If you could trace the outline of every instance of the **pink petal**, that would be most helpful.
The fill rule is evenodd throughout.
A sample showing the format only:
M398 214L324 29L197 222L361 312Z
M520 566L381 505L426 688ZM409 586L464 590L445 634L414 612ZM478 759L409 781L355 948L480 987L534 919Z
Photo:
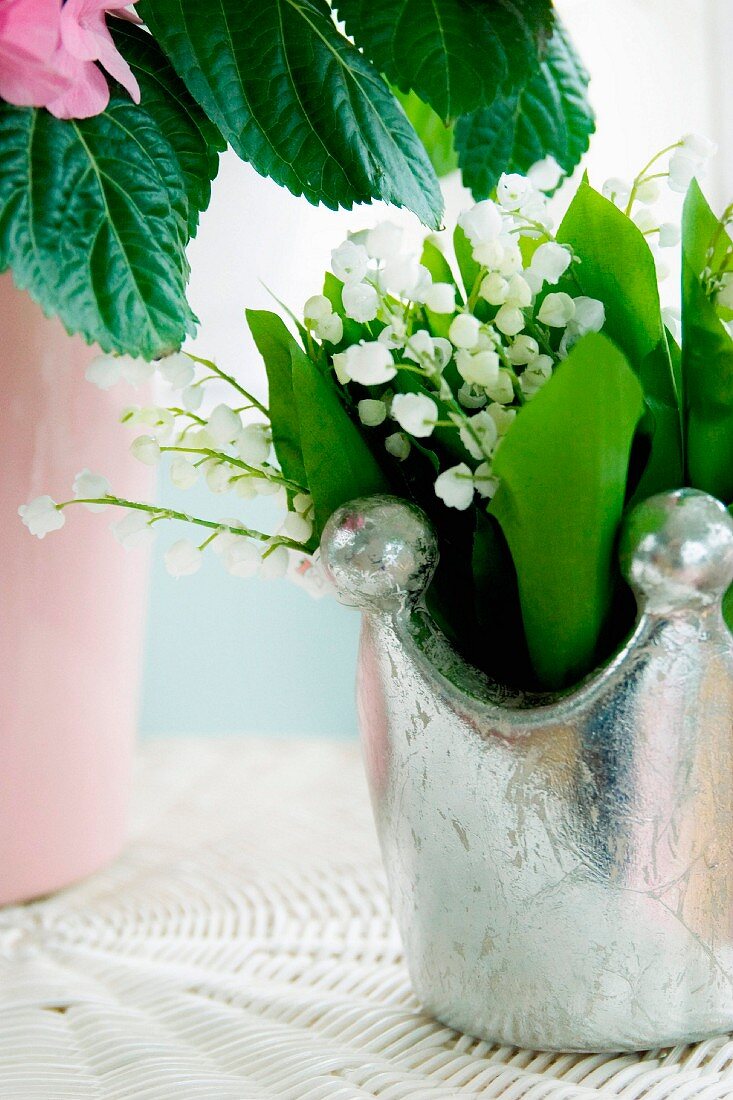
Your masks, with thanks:
M117 49L106 24L105 9L110 0L66 0L61 15L61 34L64 47L76 58L83 60L98 60L104 67L128 92L136 103L140 101L140 89L130 67ZM121 5L120 0L111 0Z
M51 99L56 97L68 87L68 80L44 63L17 50L9 50L0 42L0 98L13 105L43 107Z
M32 57L38 60L49 60L58 46L60 39L61 0L0 0L0 46L20 51L25 58Z
M47 109L56 117L61 119L86 118L99 114L106 108L110 96L108 84L102 73L94 63L89 61L80 61L61 49L56 59L57 66L69 79L69 87L60 95L46 104Z

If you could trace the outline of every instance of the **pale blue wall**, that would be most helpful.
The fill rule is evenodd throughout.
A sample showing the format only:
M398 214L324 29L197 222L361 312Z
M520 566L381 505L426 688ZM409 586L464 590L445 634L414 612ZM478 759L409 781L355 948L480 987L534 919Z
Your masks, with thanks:
M257 734L344 737L355 736L354 677L359 615L328 597L316 600L287 580L238 579L227 574L215 554L209 552L199 573L175 580L166 573L161 559L166 545L187 532L177 523L158 538L153 550L153 570L142 699L141 728L143 735L252 733ZM163 488L161 498L165 503L207 516L219 512L206 490L196 488L183 493Z

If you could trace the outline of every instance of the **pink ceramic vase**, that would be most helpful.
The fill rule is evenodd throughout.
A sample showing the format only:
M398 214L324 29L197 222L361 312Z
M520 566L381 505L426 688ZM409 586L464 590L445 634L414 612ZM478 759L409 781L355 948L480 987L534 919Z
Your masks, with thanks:
M74 475L85 466L108 476L117 492L146 496L150 490L150 473L130 457L128 433L117 423L121 397L104 393L84 380L84 369L94 351L66 334L4 276L0 280L0 406L2 422L0 437L0 904L28 899L58 888L92 872L115 855L123 842L136 718L146 582L146 562L139 552L126 554L108 530L113 514L93 515L81 506L68 510L66 526L40 542L30 535L17 516L18 505L43 493L68 500Z

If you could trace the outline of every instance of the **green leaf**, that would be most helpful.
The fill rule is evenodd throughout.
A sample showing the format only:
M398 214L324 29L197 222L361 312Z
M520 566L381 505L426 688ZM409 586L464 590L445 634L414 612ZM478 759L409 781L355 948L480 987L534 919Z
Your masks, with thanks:
M171 144L177 156L188 199L188 238L195 237L199 214L207 208L210 200L211 182L218 172L219 154L227 145L218 129L207 117L176 74L152 36L131 23L123 20L112 20L111 29L116 45L131 66L140 86L142 105Z
M523 0L522 4L507 0L431 0L336 0L334 5L348 32L379 69L405 93L412 89L445 120L492 102L501 88L523 83L536 65L540 51L552 24L551 0Z
M525 631L533 666L544 687L559 688L587 673L597 659L599 640L610 613L615 581L615 540L624 505L630 451L636 427L643 410L643 392L623 353L602 334L584 336L533 400L522 410L496 455L492 469L501 482L490 509L502 527L516 568Z
M334 208L377 198L410 208L429 226L439 226L443 203L438 182L423 146L381 76L358 50L337 31L325 0L220 0L216 5L184 3L180 0L141 0L139 10L189 89L241 158L297 195Z
M292 382L300 428L300 434L308 488L313 498L316 523L316 536L320 538L324 525L336 508L357 497L389 492L389 483L356 425L351 420L342 403L333 380L323 374L296 345L291 348Z
M689 481L692 486L708 492L729 503L733 498L733 342L714 305L707 296L701 277L703 270L711 264L717 266L730 242L728 235L720 232L713 256L707 254L718 228L718 220L705 199L697 182L693 181L686 197L682 225L682 321L683 327L682 360L683 386L687 424L687 457Z
M454 147L454 128L452 124L446 124L436 112L413 92L405 93L393 86L392 90L424 147L437 176L442 178L458 168L458 157Z
M293 390L292 367L292 354L301 350L279 315L268 311L246 309L246 318L257 348L264 360L268 381L268 406L270 415L275 452L285 477L304 487L308 485L303 457L298 416Z
M466 301L470 297L472 290L481 271L481 267L473 258L472 247L469 241L460 225L456 225L453 236L454 249L465 293Z
M80 332L88 342L96 342L106 351L127 352L150 359L175 350L194 329L194 318L184 298L188 267L183 246L188 234L189 204L177 153L148 112L122 95L113 93L106 111L86 120L62 121L41 110L0 105L0 271L11 266L16 284L30 293L47 314L57 314L70 332Z
M370 338L367 326L346 316L342 298L343 282L336 277L332 272L326 272L324 276L323 294L330 302L334 311L341 317L343 325L343 337L336 349L340 349L357 343L361 340Z
M455 131L455 143L464 181L478 201L491 195L502 172L527 172L531 166L551 154L567 174L572 172L588 148L590 136L595 128L594 114L587 96L589 78L564 29L558 20L546 53L537 70L524 88L500 93L491 104L459 119Z
M649 460L637 492L639 498L683 484L683 452L679 402L673 366L662 319L654 260L642 232L614 205L583 181L557 233L558 240L569 245L580 261L565 278L563 288L576 295L580 286L581 293L603 301L606 312L605 332L625 354L641 381L654 429Z
M424 242L420 262L429 272L433 282L442 282L457 285L456 279L446 258L438 246L427 238Z

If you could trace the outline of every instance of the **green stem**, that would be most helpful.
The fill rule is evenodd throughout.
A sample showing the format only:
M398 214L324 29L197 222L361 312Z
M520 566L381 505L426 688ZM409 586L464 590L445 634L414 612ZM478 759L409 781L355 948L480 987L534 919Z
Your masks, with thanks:
M211 530L217 533L226 532L264 542L280 545L299 551L303 550L303 545L281 536L274 536L243 526L207 520L172 509L148 504L108 495L104 497L92 498L77 498L56 504L58 511L75 504L94 504L107 505L145 512L153 516L152 522L165 519L181 521Z
M228 454L208 448L185 447L171 445L159 447L161 452L177 452L199 454L242 469L252 476L267 480L280 485L295 492L307 493L307 490L295 482L267 469L251 466L242 460Z
M190 353L186 353L191 359L210 370L216 377L227 382L249 402L269 419L269 412L266 406L245 389L230 375L222 370L213 362Z

